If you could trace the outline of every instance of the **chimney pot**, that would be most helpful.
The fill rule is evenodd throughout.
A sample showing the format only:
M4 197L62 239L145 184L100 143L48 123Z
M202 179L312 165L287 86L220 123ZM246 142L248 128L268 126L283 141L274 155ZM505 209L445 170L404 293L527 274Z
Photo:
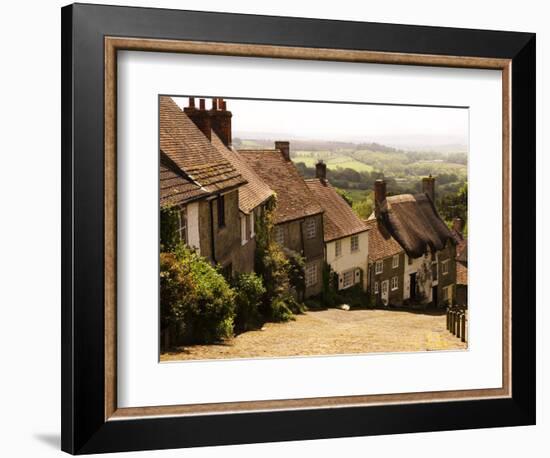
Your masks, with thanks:
M453 230L460 234L462 234L462 233L464 226L464 221L459 217L455 217L453 220Z
M212 128L216 134L224 144L225 146L230 147L232 143L232 112L225 110L225 101L221 98L212 98L212 109L209 113L211 121Z
M222 99L222 105L221 109L224 111L227 111L227 108L226 101Z
M380 215L380 211L382 203L386 200L386 182L381 179L377 179L374 184L375 216L378 218Z
M280 150L283 156L286 161L290 161L290 152L289 141L276 141L275 144L275 149L276 149Z
M205 109L205 99L199 99L199 105L200 109L198 111L195 107L195 102L193 97L189 97L189 107L184 108L184 111L191 120L198 128L204 135L208 140L211 140L211 122L209 113Z
M433 203L435 203L435 179L430 173L429 177L424 177L422 180L422 189L424 193L428 196Z
M326 171L327 167L325 163L321 160L319 160L319 161L316 165L316 178L318 178L324 185L326 182Z
M199 106L200 110L205 110L205 99L201 98L199 101Z

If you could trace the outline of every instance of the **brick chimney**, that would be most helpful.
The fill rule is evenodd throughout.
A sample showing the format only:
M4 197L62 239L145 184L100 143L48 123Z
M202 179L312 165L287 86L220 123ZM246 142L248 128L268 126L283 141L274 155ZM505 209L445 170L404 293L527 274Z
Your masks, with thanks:
M380 209L382 204L386 198L386 182L382 179L377 179L374 184L374 190L375 216L378 218L380 214Z
M324 185L326 182L326 170L327 168L325 163L321 160L320 159L316 165L316 178L318 178Z
M455 217L453 220L453 226L452 226L454 231L460 234L462 234L464 226L464 221L459 217Z
M232 143L232 122L231 124L232 113L227 110L226 102L220 98L212 98L212 108L210 111L211 123L212 129L224 144L228 147L230 147Z
M200 98L199 105L199 110L195 106L195 101L194 97L189 97L189 106L184 108L184 111L187 115L205 136L211 141L211 121L210 116L208 112L205 108L205 100Z
M430 173L429 177L424 177L422 180L422 190L430 199L434 204L435 202L435 179Z
M276 149L280 150L282 154L286 161L290 161L290 150L289 141L276 141L275 144L275 149Z

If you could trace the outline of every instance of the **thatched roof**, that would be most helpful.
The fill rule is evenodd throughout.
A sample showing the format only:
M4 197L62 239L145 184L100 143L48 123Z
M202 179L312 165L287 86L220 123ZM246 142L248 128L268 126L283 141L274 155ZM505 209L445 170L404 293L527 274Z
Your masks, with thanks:
M432 202L424 192L417 195L405 194L387 197L381 206L379 218L390 233L400 244L410 257L417 258L423 255L427 250L436 251L443 249L449 240L455 243L452 233L444 222L439 216Z

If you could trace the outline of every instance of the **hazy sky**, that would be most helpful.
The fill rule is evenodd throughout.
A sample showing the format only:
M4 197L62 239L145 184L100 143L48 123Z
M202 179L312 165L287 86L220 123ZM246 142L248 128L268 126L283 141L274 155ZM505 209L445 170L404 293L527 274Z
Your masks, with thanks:
M451 145L453 150L459 144L464 152L468 149L468 109L462 108L418 107L333 103L272 101L256 100L226 99L228 108L232 113L233 137L281 139L310 139L361 142L377 142L406 149L436 149ZM187 98L173 98L180 107L187 106ZM211 100L207 100L207 108L211 108Z

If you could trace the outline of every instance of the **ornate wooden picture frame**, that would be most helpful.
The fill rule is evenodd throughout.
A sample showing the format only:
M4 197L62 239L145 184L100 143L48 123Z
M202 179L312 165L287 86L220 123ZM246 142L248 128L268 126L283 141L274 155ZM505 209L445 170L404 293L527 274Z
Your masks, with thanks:
M291 440L535 424L535 259L524 253L535 253L535 34L213 13L73 4L62 9L62 361L62 449L75 454ZM239 402L229 403L118 408L117 400L117 315L116 311L117 173L116 149L117 53L122 50L289 59L491 69L502 71L503 257L502 387L490 389Z

